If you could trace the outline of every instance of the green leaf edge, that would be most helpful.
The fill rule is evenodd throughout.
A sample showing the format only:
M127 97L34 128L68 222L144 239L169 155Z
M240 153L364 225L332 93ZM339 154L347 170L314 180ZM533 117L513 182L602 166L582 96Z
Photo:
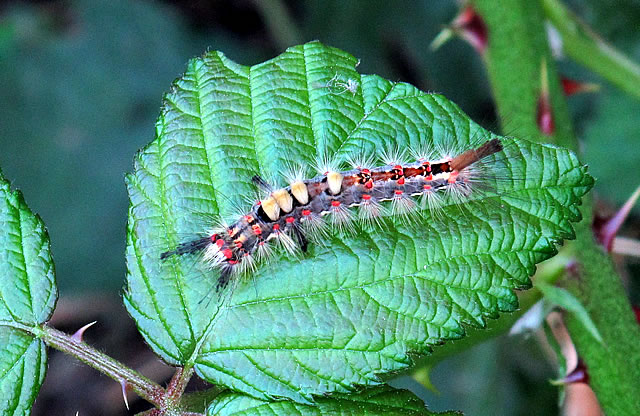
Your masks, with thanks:
M50 287L48 295L40 298L45 301L32 316L25 317L11 313L11 320L0 319L0 339L3 339L0 364L5 364L3 358L8 357L11 364L10 368L0 368L0 414L7 415L20 415L29 413L37 396L46 374L47 368L47 354L46 343L31 333L39 333L39 326L50 318L57 302L58 295L53 261L50 256L50 242L46 228L41 218L37 214L33 214L28 207L21 192L17 190L11 190L11 186L0 170L0 198L18 211L20 224L25 220L33 220L35 227L34 232L41 237L42 247L48 257L50 270L48 274ZM10 227L2 226L0 233L10 231ZM5 282L12 281L12 276L2 276ZM27 238L34 238L30 234ZM3 302L5 297L0 297ZM6 306L8 312L10 307Z
M368 415L373 416L385 416L391 414L400 414L408 416L428 416L432 415L447 416L462 416L461 412L456 411L434 412L427 409L423 401L408 390L396 389L384 384L383 386L373 387L354 394L338 394L317 399L313 405L297 403L293 401L284 400L278 401L265 401L238 393L224 393L217 397L215 401L208 406L206 414L212 416L257 416L267 414L295 414L301 416L339 415L346 416Z

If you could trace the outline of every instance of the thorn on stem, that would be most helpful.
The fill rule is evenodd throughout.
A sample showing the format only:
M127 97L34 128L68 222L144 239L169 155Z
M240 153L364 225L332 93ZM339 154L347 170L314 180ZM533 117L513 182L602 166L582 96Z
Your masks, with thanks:
M537 106L536 121L539 129L544 135L551 136L555 131L555 123L552 109L550 99L548 75L546 60L544 58L541 63L540 78L540 84L541 86Z
M561 82L565 96L570 96L575 94L599 91L601 85L593 83L585 83L568 78L563 76L561 78Z
M486 51L488 40L488 31L483 19L475 10L471 5L466 5L460 12L451 23L440 32L432 42L430 46L431 50L437 50L443 44L455 35L467 41L476 51L482 55Z
M621 208L610 218L603 221L596 218L593 224L593 230L597 239L607 252L611 252L613 247L613 242L620 228L628 216L631 210L640 196L640 186L639 186Z
M129 409L129 405L127 397L128 385L125 380L120 380L120 383L122 388L123 400L128 411Z
M93 321L85 325L76 331L71 337L74 340L78 342L82 342L84 333L88 328L94 325L97 321Z
M578 359L578 362L574 370L573 370L562 379L553 381L552 384L557 385L566 385L574 383L580 383L589 384L589 377L586 365L582 360L583 359Z
M640 258L640 240L635 239L626 237L618 236L618 235L614 237L612 245L612 253L639 258Z

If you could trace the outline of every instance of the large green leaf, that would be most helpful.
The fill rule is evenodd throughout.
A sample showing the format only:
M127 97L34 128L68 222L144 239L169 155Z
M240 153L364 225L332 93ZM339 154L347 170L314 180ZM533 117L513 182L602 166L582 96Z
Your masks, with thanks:
M47 233L41 220L31 212L18 191L11 191L9 183L0 175L0 346L0 415L19 415L28 414L44 378L46 367L46 349L43 341L27 333L31 329L37 331L37 327L49 318L55 306L57 291Z
M127 177L130 200L127 258L129 271L125 302L146 340L163 359L177 365L195 365L200 377L261 399L284 397L303 403L328 392L352 392L358 385L379 385L381 375L407 367L411 362L409 352L427 353L431 346L465 335L463 324L484 325L486 319L518 307L513 289L529 287L535 264L556 254L555 243L574 236L570 222L579 220L578 202L594 181L569 150L503 138L506 156L496 157L495 195L481 194L474 203L445 207L437 219L426 213L408 226L396 220L383 229L365 229L352 236L336 235L324 245L313 245L301 259L282 254L230 292L214 293L217 275L183 257L160 262L160 253L203 230L199 213L218 214L231 220L237 214L233 201L254 194L251 177L257 173L270 178L292 162L311 166L322 152L339 155L394 146L404 149L455 143L458 148L495 136L475 124L455 105L439 95L422 92L415 87L356 72L357 59L346 53L315 42L291 48L275 59L250 67L236 64L217 51L191 61L184 76L175 82L157 122L157 137L136 158L134 172ZM336 80L358 86L350 91L336 87Z
M398 414L407 416L430 415L461 415L457 412L432 413L426 409L423 402L411 393L404 390L397 390L384 385L357 394L345 395L336 395L336 397L319 399L316 404L312 406L288 401L263 401L239 394L227 394L218 398L208 409L207 414L218 416L244 416L279 415L319 416L324 415L349 416L365 415L372 416L384 416Z

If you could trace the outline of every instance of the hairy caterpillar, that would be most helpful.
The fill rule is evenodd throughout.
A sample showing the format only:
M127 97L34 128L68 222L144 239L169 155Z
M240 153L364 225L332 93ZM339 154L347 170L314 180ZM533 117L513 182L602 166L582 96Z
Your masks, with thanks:
M288 175L289 186L273 190L260 176L254 176L253 181L268 194L252 206L250 210L230 225L221 225L207 232L204 236L178 245L175 249L161 254L161 260L176 255L202 253L203 260L211 268L220 269L217 290L227 286L233 275L253 270L259 262L269 257L273 243L277 242L289 252L307 251L307 235L321 235L329 225L340 229L348 228L355 220L374 222L387 210L393 215L404 216L420 208L438 210L445 194L460 202L470 195L479 176L478 167L480 161L503 150L503 143L498 139L493 139L451 157L446 153L434 159L426 152L414 155L415 161L405 164L402 153L390 152L382 158L382 166L372 167L373 161L348 161L353 169L340 171L335 164L329 163L319 168L321 175L305 180L300 172Z

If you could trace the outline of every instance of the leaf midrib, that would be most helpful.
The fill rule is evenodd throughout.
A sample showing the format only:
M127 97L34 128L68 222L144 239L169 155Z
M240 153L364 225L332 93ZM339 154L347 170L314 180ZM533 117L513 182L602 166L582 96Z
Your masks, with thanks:
M231 310L248 306L257 305L273 302L285 302L292 299L300 299L320 295L334 293L342 291L363 289L389 281L414 277L428 280L434 283L438 283L437 281L433 281L421 276L417 273L394 275L368 283L346 287L339 287L322 291L309 292L309 293L260 300L231 305L225 309ZM467 254L462 254L451 256L447 256L432 262L424 265L428 268L450 260L478 256L492 256L496 254L511 254L515 255L522 252L529 252L534 250L521 249L523 250L507 250L485 251L477 253ZM448 287L467 290L474 290L467 287L446 285ZM498 287L505 288L503 285Z

